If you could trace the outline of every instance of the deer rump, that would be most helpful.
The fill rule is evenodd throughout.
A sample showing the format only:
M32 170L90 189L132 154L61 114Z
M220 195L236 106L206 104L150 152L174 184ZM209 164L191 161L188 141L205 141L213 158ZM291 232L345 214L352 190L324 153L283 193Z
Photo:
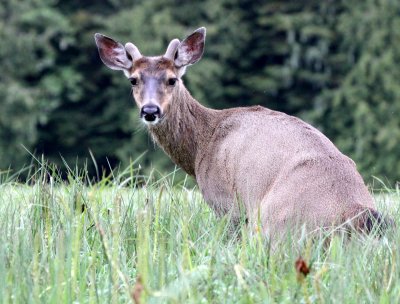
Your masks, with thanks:
M371 221L367 222L375 208L373 199L351 159L344 155L319 131L301 120L283 113L258 106L224 111L220 113L223 117L210 142L196 164L196 180L205 199L219 216L229 213L235 223L244 213L250 225L261 225L265 233L272 237L276 237L285 233L298 225L305 225L309 231L321 227L331 227L339 225L347 221L357 229L367 231L372 229ZM355 220L360 217L366 220ZM368 216L362 215L368 212Z
M391 224L391 220L385 219L375 210L374 201L353 161L338 150L331 141L315 128L297 118L259 106L221 110L215 110L204 107L193 98L184 86L182 79L187 67L199 61L203 53L205 42L205 28L200 28L182 41L175 39L171 41L164 56L144 57L135 45L130 42L124 45L98 33L95 38L102 62L113 70L122 70L132 84L132 92L142 118L153 138L172 160L189 174L195 177L206 202L220 215L229 213L233 222L237 222L243 212L250 225L261 225L264 233L273 239L304 224L309 231L321 227L334 227L347 222L356 229L369 232L377 222L380 226Z

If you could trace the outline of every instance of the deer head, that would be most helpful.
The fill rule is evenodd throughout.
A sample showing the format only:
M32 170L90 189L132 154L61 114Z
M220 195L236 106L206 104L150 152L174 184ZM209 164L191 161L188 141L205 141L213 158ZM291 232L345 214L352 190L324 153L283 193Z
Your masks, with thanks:
M132 86L133 97L140 110L140 116L145 123L154 125L160 122L168 113L169 106L174 100L174 96L179 93L179 88L183 86L181 78L185 72L187 66L191 65L199 61L202 56L204 48L206 31L203 26L195 31L181 42L177 39L173 39L170 43L164 55L153 57L142 56L140 52L136 46L129 42L124 45L108 37L101 34L95 34L95 39L101 59L105 65L114 70L122 70L129 80Z

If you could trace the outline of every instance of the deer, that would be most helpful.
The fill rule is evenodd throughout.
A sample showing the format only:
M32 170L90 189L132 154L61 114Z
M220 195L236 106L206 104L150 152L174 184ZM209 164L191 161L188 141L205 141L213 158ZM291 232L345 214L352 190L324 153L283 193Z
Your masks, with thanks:
M203 55L205 45L206 29L202 26L182 40L174 39L170 42L164 55L158 56L143 56L135 45L129 42L124 45L107 36L96 33L95 40L101 61L110 69L122 71L131 83L133 97L139 109L140 116L152 138L174 162L189 175L194 177L205 200L218 216L228 215L233 223L238 223L243 215L248 225L258 225L264 235L273 240L301 225L309 231L330 227L337 227L349 222L356 230L370 232L376 224L390 224L386 217L377 211L373 198L352 160L341 152L330 140L317 129L300 119L262 106L240 107L218 110L203 106L189 93L182 80L188 66L195 64Z

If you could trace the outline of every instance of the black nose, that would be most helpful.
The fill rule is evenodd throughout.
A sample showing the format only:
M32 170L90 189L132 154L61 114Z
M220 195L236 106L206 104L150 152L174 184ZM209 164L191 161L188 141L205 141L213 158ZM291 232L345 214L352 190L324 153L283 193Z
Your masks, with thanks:
M160 115L160 109L158 106L154 105L146 105L142 107L140 115L142 119L143 117L146 121L151 122L155 121L158 116L159 119Z

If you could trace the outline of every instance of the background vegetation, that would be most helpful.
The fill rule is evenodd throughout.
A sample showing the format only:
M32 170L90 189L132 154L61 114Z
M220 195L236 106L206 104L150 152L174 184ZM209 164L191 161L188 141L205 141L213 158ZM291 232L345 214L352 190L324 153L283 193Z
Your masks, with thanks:
M81 165L93 154L100 168L125 166L143 152L148 151L140 160L142 167L148 168L152 165L163 171L170 171L172 164L151 142L140 123L129 92L131 87L122 74L108 70L99 59L93 38L94 32L101 32L122 41L134 41L144 54L161 54L173 37L181 38L200 26L207 26L208 32L205 56L200 63L190 68L185 78L185 83L196 98L205 105L218 108L258 104L299 116L316 126L338 145L340 149L354 159L365 178L370 182L373 175L393 183L400 180L400 118L400 47L400 2L395 0L335 1L284 1L206 0L194 2L178 0L109 0L103 1L9 0L0 2L0 169L15 171L30 162L31 157L27 150L47 158L62 167L64 162Z

